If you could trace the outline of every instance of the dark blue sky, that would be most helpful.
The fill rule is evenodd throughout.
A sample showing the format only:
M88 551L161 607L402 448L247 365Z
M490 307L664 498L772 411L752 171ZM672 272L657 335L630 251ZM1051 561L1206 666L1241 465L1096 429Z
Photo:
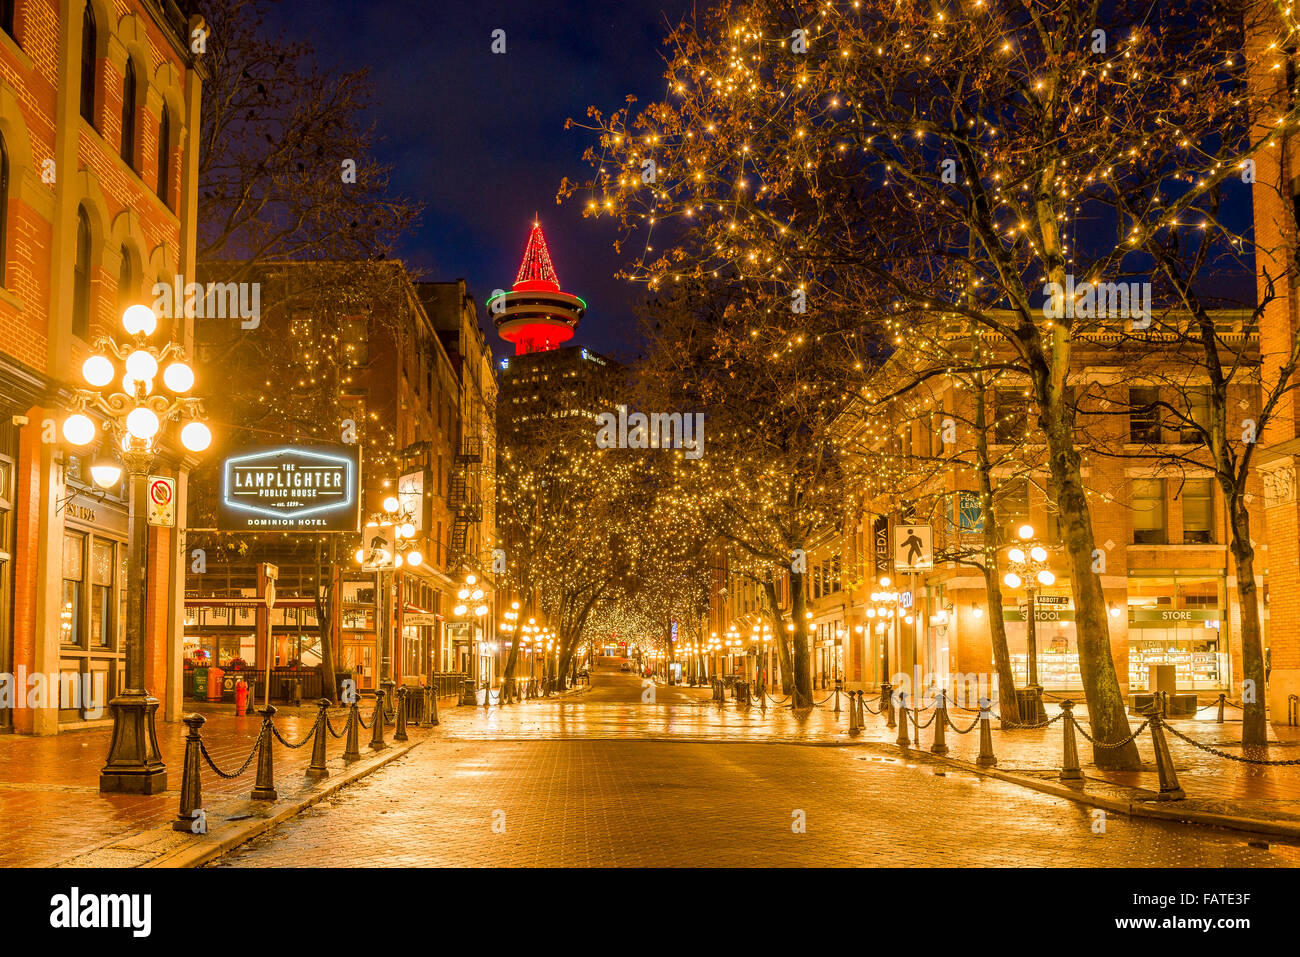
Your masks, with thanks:
M642 3L631 0L575 0L565 3L512 0L375 0L369 1L283 0L285 33L311 40L323 64L351 68L370 65L375 85L380 156L394 166L394 189L427 204L420 229L401 252L404 261L435 281L466 277L481 307L494 288L511 288L535 210L539 214L563 288L583 297L590 307L574 341L626 359L636 355L634 307L645 288L612 278L624 261L612 251L613 225L609 221L583 220L577 198L556 206L555 195L562 177L583 178L589 169L580 157L592 140L586 130L564 130L566 117L584 118L589 104L609 114L631 92L643 104L663 94L662 36L690 5L688 0ZM507 53L491 53L491 33L498 28L506 30ZM511 349L490 335L499 355Z

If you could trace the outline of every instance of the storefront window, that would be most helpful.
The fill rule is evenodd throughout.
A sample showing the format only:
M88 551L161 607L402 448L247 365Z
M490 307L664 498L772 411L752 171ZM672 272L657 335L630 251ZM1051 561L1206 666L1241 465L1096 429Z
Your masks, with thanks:
M93 547L93 574L91 603L91 637L96 646L102 648L112 648L115 644L112 616L113 604L113 570L114 546L112 542L96 541Z
M1176 687L1188 690L1212 690L1226 687L1229 680L1229 666L1226 642L1221 633L1225 594L1222 574L1190 574L1156 578L1131 578L1129 584L1129 677L1131 690L1150 690L1151 668L1156 665L1174 665Z
M60 633L62 644L79 645L83 642L81 619L84 592L84 556L85 534L69 531L64 534L63 554L61 628Z

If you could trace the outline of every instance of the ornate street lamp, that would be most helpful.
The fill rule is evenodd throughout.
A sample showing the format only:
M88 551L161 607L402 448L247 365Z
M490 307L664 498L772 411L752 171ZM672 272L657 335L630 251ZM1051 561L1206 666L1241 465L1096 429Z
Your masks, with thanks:
M93 483L106 490L119 484L124 469L129 478L131 531L127 567L127 607L124 691L112 700L113 730L108 758L99 778L101 792L152 794L166 790L167 776L156 741L155 715L160 702L145 689L145 621L147 541L147 478L162 450L168 425L185 420L178 436L183 447L193 454L205 450L212 440L199 399L187 396L196 378L178 343L168 341L160 348L150 342L158 321L150 308L134 304L125 310L121 323L129 339L124 344L109 336L98 338L80 373L89 387L75 390L71 413L62 424L63 435L73 446L86 447L95 439L97 428L92 414L103 419L106 435L90 468Z
M1026 523L1019 528L1018 534L1021 544L1013 546L1008 551L1008 570L1004 577L1004 585L1013 590L1024 586L1027 598L1026 614L1027 662L1028 684L1022 696L1021 712L1030 723L1041 723L1047 719L1041 698L1042 689L1038 681L1036 631L1036 595L1038 586L1051 586L1056 579L1048 564L1048 552L1036 538L1035 529Z

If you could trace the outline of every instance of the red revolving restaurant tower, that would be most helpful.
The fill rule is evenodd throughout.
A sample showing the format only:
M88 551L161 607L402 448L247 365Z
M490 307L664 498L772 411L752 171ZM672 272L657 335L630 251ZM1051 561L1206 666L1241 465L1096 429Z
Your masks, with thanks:
M586 312L586 303L579 297L562 291L539 223L535 221L529 236L520 268L512 290L488 299L487 306L501 338L514 344L516 356L552 350L573 338L576 327Z

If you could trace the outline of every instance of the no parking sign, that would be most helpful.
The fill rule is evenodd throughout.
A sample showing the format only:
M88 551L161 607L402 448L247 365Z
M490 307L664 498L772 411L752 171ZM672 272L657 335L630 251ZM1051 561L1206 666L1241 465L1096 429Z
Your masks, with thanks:
M150 526L171 527L175 525L175 479L167 477L150 475L147 480L146 492L147 504L147 521Z

